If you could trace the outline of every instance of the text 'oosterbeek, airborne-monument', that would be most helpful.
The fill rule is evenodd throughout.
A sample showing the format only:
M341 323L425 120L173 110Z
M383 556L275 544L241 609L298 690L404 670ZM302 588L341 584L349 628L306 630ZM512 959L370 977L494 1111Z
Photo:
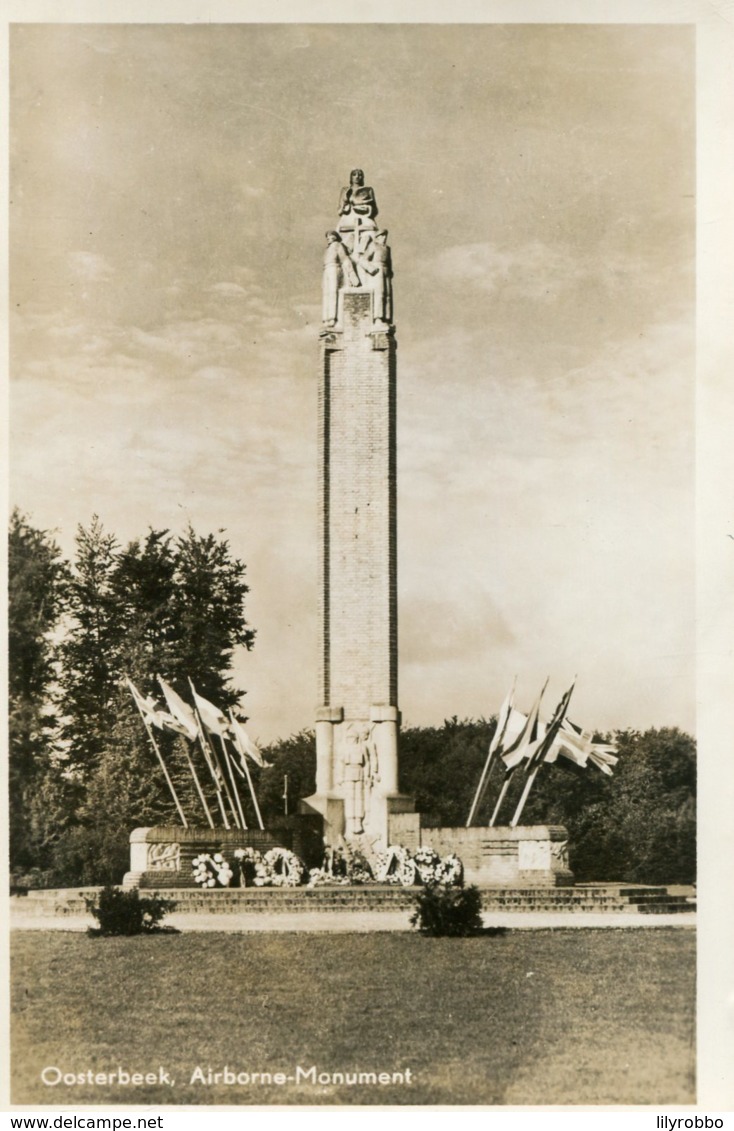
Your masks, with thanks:
M340 196L336 228L327 232L323 276L323 325L320 337L319 420L320 626L319 697L316 719L317 766L316 792L305 803L323 816L325 840L334 844L341 838L375 847L387 844L389 815L413 810L413 801L398 793L398 738L400 719L397 694L396 431L396 344L393 320L392 267L386 232L377 225L377 201L361 170L355 169Z

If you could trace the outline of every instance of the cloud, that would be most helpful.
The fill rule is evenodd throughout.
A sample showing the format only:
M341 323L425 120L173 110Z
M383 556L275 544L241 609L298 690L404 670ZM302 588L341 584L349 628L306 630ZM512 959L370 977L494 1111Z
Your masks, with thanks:
M208 292L225 297L236 298L245 297L248 293L242 286L233 282L223 281L213 285L208 288Z
M611 291L624 286L640 269L640 264L634 255L593 256L570 247L548 244L536 240L504 249L487 241L451 246L423 264L423 269L430 275L444 282L513 300L526 299L543 302L554 301L562 292L573 290L583 283L595 283Z
M105 257L98 253L78 250L68 253L68 260L73 273L85 281L101 283L111 280L115 274L115 270Z

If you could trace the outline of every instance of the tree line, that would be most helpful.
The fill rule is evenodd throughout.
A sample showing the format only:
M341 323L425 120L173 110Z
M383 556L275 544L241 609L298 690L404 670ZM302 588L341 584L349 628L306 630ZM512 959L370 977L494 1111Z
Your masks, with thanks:
M128 865L129 830L138 826L179 823L176 808L124 679L131 678L144 695L160 696L154 680L158 672L185 696L190 677L201 694L223 708L240 709L245 692L232 683L234 649L254 647L255 632L246 620L246 565L234 557L223 533L199 535L190 526L180 537L157 529L123 546L96 518L77 531L74 559L66 562L52 534L35 528L17 509L11 517L9 536L9 729L10 859L12 875L38 886L119 882ZM572 868L578 880L689 884L695 877L695 813L696 757L694 739L673 727L640 732L626 730L601 738L616 740L620 761L612 778L567 764L546 766L538 778L523 815L523 823L564 824L569 830ZM438 727L406 727L400 734L400 788L413 796L426 824L464 825L497 719L449 720ZM315 738L307 729L262 749L270 768L250 767L266 827L315 790ZM185 809L195 816L198 803L186 758L186 738L160 733L160 748ZM487 823L502 771L497 766L476 823Z

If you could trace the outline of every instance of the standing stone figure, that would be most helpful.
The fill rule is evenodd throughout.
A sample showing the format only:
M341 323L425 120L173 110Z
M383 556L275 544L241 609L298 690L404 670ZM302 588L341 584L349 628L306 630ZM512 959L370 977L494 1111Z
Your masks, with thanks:
M365 818L369 808L369 796L374 783L379 780L376 748L371 741L371 727L363 724L353 724L348 730L344 749L342 779L345 789L344 804L345 834L347 838L363 834Z
M327 245L324 256L323 293L322 320L325 326L335 326L338 315L338 292L344 285L345 276L350 286L359 286L359 279L346 249L336 231L331 230L326 232Z
M373 291L373 317L376 324L387 325L392 323L392 270L390 249L387 245L388 232L384 230L377 233L357 262L358 270L367 274L363 279L366 286Z

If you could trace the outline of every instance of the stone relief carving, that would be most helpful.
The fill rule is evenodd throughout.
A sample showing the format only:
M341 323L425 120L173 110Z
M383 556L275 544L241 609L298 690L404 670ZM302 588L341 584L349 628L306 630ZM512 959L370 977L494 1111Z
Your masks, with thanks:
M569 854L567 841L553 841L551 844L551 857L564 869L569 869Z
M176 843L166 844L154 844L148 846L147 868L151 870L180 871L180 845Z
M369 810L370 795L375 783L379 780L379 768L377 748L372 735L373 728L366 724L351 724L346 732L341 765L341 784L345 785L345 833L347 837L361 835L364 831L364 823Z

